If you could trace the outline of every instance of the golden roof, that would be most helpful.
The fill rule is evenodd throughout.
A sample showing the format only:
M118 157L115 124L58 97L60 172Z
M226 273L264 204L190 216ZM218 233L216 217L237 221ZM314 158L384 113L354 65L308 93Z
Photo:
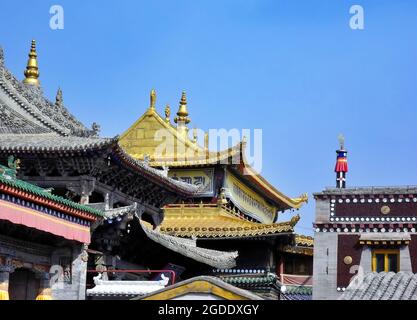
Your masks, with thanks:
M163 207L165 215L163 222L158 228L161 233L173 236L179 237L216 238L242 238L264 236L269 236L284 233L292 233L295 225L299 219L298 215L294 217L291 221L278 223L269 224L255 223L243 218L223 204L178 204L176 205L170 205ZM151 224L145 224L147 227L152 228Z
M308 236L296 234L295 237L295 242L297 246L312 247L314 246L314 238L310 236Z
M287 245L283 247L282 247L281 251L288 253L305 255L312 256L314 252L314 238L310 236L308 236L296 234L295 237L295 245Z
M295 254L307 255L308 256L313 256L314 252L313 248L306 247L288 246L284 246L281 251L288 253Z
M237 164L237 170L240 176L247 180L250 185L259 190L271 201L282 210L299 208L308 200L307 193L295 198L291 198L285 195L274 187L248 164L245 157L246 142L242 141L234 146L222 151L215 152L209 151L207 133L205 138L204 148L198 144L195 133L193 139L190 139L186 125L189 121L187 105L185 93L183 91L177 116L177 126L171 123L169 105L165 109L165 118L161 117L156 110L155 106L156 100L156 93L152 89L150 106L144 114L125 132L120 136L119 145L133 158L141 160L147 159L150 166L159 167L181 168L222 164Z
M149 165L155 167L180 167L216 164L223 160L227 159L240 154L241 148L241 144L219 152L211 152L206 147L202 147L195 141L191 140L188 136L188 129L182 125L189 122L185 93L183 93L177 115L176 122L182 122L181 126L181 130L176 126L170 122L170 107L165 108L165 119L162 118L155 109L156 93L152 89L151 96L151 104L147 111L125 132L120 136L119 143L126 152L133 157L140 160L149 159Z

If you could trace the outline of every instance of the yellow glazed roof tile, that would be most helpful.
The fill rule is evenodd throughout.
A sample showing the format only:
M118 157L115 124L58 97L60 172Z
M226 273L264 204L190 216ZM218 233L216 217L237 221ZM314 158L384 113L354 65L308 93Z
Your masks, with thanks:
M294 226L300 218L296 215L291 221L271 224L262 224L249 221L239 216L233 211L222 205L212 204L206 204L186 205L182 205L171 205L164 207L165 217L162 223L158 228L161 233L174 236L181 237L214 238L241 238L263 236L269 236L284 233L292 233Z

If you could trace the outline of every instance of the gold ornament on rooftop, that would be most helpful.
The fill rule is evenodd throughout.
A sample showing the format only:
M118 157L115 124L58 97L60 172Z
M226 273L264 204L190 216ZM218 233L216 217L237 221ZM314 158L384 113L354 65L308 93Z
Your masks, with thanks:
M150 109L155 109L156 99L156 93L155 89L152 89L150 95Z
M32 40L30 53L29 54L29 58L25 72L24 71L25 78L23 81L23 83L35 86L39 86L40 85L39 76L39 72L37 60L36 45L36 41Z
M180 123L187 124L191 121L189 117L188 116L187 104L186 95L185 91L182 92L182 97L181 97L179 109L177 113L177 117L174 118L175 123Z
M170 116L171 112L170 110L170 106L167 104L165 108L165 121L169 123L170 121Z
M293 216L290 221L290 225L293 227L297 224L300 219L300 215L298 214L294 216Z

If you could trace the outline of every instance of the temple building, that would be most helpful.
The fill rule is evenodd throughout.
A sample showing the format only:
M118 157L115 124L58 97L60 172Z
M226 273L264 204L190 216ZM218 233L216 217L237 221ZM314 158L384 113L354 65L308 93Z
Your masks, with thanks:
M5 163L10 155L19 158L20 164L18 179L42 188L53 188L55 194L105 212L100 222L91 227L92 237L90 245L86 251L89 255L89 269L102 268L148 269L145 265L139 263L142 257L130 252L135 246L147 248L149 243L154 243L143 231L139 231L143 237L135 239L135 245L124 246L122 237L130 232L128 220L143 221L155 226L161 223L164 214L161 208L166 204L184 201L194 196L197 187L187 183L170 178L165 170L161 170L151 167L147 162L132 158L121 148L118 137L112 138L99 138L99 126L95 123L90 130L73 116L64 105L62 90L58 90L55 102L51 102L44 96L39 79L38 59L35 41L32 41L24 81L20 81L5 67L3 49L0 49L0 161ZM218 261L218 266L225 266L224 261L234 262L234 254L207 250L199 251L194 242L155 234L151 229L148 233L158 240L157 246L167 246L176 252L183 253L204 261ZM93 282L93 275L88 274L88 282ZM134 226L141 228L139 222Z
M347 152L342 138L340 149L336 151L337 159L335 170L336 174L336 188L327 188L321 192L313 194L316 200L315 233L314 240L313 299L408 299L414 297L416 285L414 273L417 273L417 235L416 231L417 211L417 187L346 187L347 159Z
M239 287L246 288L248 283L253 284L251 291L270 298L278 298L283 279L289 279L283 265L287 262L311 258L312 238L307 246L294 235L294 228L301 216L296 215L281 221L277 213L297 210L308 200L305 194L295 198L288 197L274 187L251 167L245 157L246 139L223 151L209 151L208 134L204 138L204 146L199 145L196 130L190 138L187 126L190 122L186 94L182 94L176 118L171 123L169 106L165 107L165 118L161 117L156 110L156 91L151 91L149 108L124 134L113 138L100 137L98 124L94 123L88 128L65 108L62 89L58 89L55 101L51 102L44 96L40 82L36 42L32 41L23 81L19 81L5 66L3 52L0 47L0 163L5 163L10 157L19 158L20 164L16 179L46 194L52 190L54 195L82 205L84 209L102 213L89 228L91 236L83 242L83 262L75 257L70 265L73 270L82 270L79 276L75 275L73 281L86 282L79 287L87 288L88 297L96 298L109 289L108 299L113 289L124 290L130 286L156 288L203 275L213 276ZM302 261L306 268L291 269L294 275L306 276L309 263ZM29 242L20 232L15 237ZM77 297L81 300L85 295L80 293Z
M177 201L163 206L164 220L154 229L162 235L196 242L199 247L226 252L235 253L236 261L224 267L209 268L215 264L195 264L169 256L172 262L184 266L183 277L188 278L200 275L214 275L229 283L246 288L246 283L251 283L253 292L259 293L266 297L278 297L280 289L280 260L286 248L296 247L294 227L300 218L297 214L287 221L278 222L278 212L297 210L308 200L305 194L297 198L291 198L279 191L249 165L245 157L246 139L225 150L209 151L209 133L204 134L204 147L199 144L196 129L191 136L188 127L190 121L186 93L182 93L177 114L172 124L170 116L171 112L169 105L165 109L165 117L160 116L156 109L156 92L152 89L150 97L150 106L146 111L120 138L120 145L133 159L146 161L151 167L167 170L168 176L176 180L190 183L198 187L197 192L187 201ZM143 222L144 227L150 231L155 228L151 224ZM168 256L159 254L155 261L161 261Z
M314 241L313 237L296 234L294 244L285 246L280 250L281 252L279 263L279 277L280 283L286 288L280 292L282 292L281 299L286 300L312 300L313 282L313 263Z
M34 300L69 299L85 299L85 280L88 256L86 249L91 240L90 227L94 224L103 216L103 212L68 200L55 195L49 190L41 188L23 181L16 178L16 173L19 168L19 161L10 156L7 167L0 164L0 300Z

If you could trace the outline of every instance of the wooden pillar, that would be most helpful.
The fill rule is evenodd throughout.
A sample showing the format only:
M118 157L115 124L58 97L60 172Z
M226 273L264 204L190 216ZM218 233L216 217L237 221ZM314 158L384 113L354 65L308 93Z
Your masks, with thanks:
M38 274L39 279L40 279L38 295L37 294L36 300L52 300L52 292L50 284L50 274L46 272L45 272Z

